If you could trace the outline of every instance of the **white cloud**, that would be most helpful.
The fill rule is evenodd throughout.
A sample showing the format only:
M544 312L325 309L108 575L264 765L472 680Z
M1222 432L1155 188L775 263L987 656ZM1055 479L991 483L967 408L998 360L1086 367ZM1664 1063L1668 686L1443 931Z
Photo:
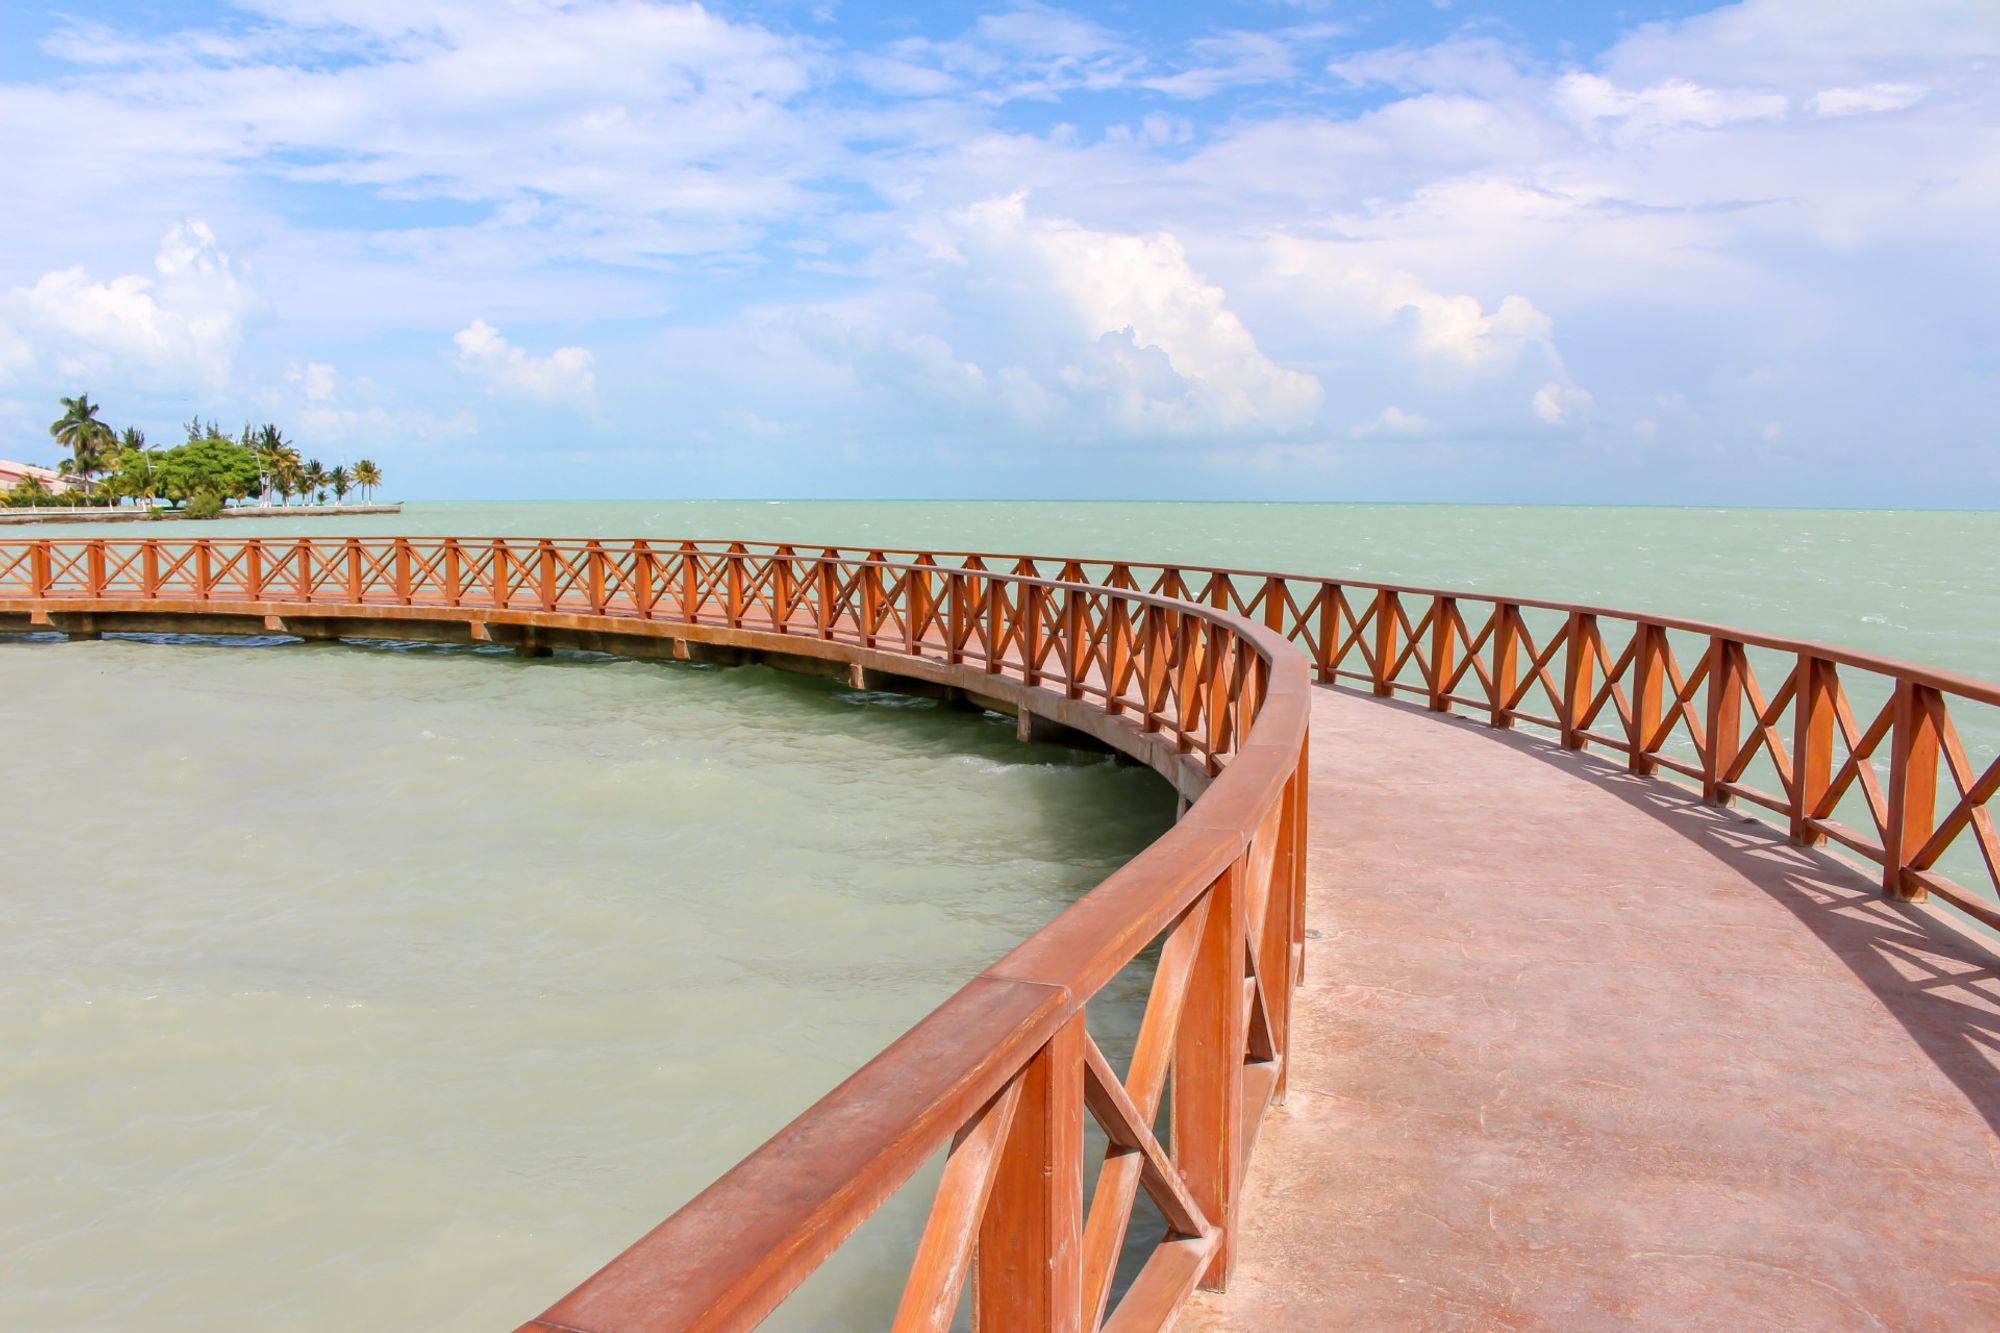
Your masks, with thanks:
M258 304L255 294L205 222L191 219L170 229L155 252L154 275L128 274L96 282L81 265L46 273L30 287L12 291L6 301L26 336L16 335L65 377L121 373L145 382L174 384L190 378L211 390L227 385L242 338L244 323Z
M306 399L316 402L325 402L334 396L336 382L336 373L332 365L316 362L306 364L300 377Z
M1684 78L1672 78L1635 91L1621 88L1600 75L1574 73L1558 81L1555 91L1556 100L1578 123L1595 132L1608 122L1615 123L1615 132L1635 137L1688 126L1712 129L1740 121L1761 120L1783 116L1790 103L1783 94L1765 91L1729 90L1706 87Z
M1588 412L1593 402L1591 393L1575 387L1551 382L1536 390L1530 402L1536 415L1545 423L1552 426L1570 423L1577 417Z
M1179 241L1167 231L1144 235L1094 229L1063 218L1030 215L1021 195L983 201L953 214L928 233L938 252L962 265L967 286L985 293L1008 292L1016 319L1038 307L1050 312L1042 330L1026 332L1027 338L1045 341L1053 331L1062 386L1098 401L1123 430L1291 430L1313 419L1323 395L1313 375L1280 366L1265 355L1221 288L1196 273Z
M1402 325L1413 357L1474 374L1510 370L1525 347L1553 348L1553 321L1528 298L1514 293L1503 296L1490 312L1472 294L1439 292L1411 272L1378 269L1354 258L1360 247L1339 243L1277 237L1269 245L1273 281L1309 298L1323 319L1343 318L1379 328Z
M1435 429L1435 423L1421 414L1406 411L1394 405L1384 407L1376 416L1351 428L1350 433L1356 439L1397 438L1414 438L1430 433Z
M1923 96L1923 89L1912 85L1891 83L1876 83L1865 86L1830 88L1816 94L1807 102L1811 110L1820 116L1839 116L1900 110L1913 105Z
M478 318L453 336L459 368L484 382L490 391L524 396L545 403L583 404L593 397L596 385L592 352L579 346L558 347L545 356L535 356L508 341L497 328Z

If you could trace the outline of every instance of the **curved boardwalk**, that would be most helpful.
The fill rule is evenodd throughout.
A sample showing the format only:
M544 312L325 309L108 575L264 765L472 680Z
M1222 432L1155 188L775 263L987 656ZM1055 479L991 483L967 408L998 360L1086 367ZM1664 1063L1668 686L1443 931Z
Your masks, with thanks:
M2000 982L1993 954L1943 926L1932 909L1884 900L1876 881L1742 817L1588 755L1394 703L1322 687L1314 701L1307 955L1287 1101L1270 1112L1247 1180L1238 1265L1227 1294L1202 1293L1181 1323L1188 1330L1527 1328L2000 1328L2000 1071Z

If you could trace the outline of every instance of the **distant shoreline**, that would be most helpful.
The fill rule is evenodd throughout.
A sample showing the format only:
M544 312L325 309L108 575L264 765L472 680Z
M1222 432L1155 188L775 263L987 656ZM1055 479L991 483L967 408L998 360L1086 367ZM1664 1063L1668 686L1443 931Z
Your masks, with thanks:
M166 509L156 513L146 508L105 508L53 511L32 509L0 510L0 525L176 521L196 521L181 511ZM402 502L326 506L254 507L226 508L210 517L223 520L240 519L401 514Z

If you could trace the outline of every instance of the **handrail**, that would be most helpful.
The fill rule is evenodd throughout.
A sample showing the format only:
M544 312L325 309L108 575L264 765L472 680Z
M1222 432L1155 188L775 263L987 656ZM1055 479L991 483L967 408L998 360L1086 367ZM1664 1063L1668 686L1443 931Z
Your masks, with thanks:
M966 579L1002 587L1043 586L1036 615L1026 615L1027 595L1012 593L995 631L1023 631L1024 647L1005 638L980 650L1029 684L1053 683L1108 710L1126 706L1116 692L1097 691L1089 664L1074 678L1044 667L1053 644L1078 653L1101 625L1093 608L1088 633L1065 618L1075 588L1210 607L1221 633L1247 635L1243 620L1262 627L1248 642L1275 683L1291 677L1269 645L1282 639L1299 646L1320 682L1349 683L1443 713L1470 711L1495 727L1536 726L1552 732L1566 749L1596 748L1622 757L1634 775L1688 778L1715 804L1744 803L1779 819L1794 840L1810 846L1832 841L1880 866L1884 894L1912 902L1932 895L2000 930L2000 844L1988 806L2000 787L2000 757L1969 754L1952 710L2000 708L2000 684L1837 646L1701 621L1589 604L1255 570L1082 558L832 547L800 542L684 542L649 543L532 542L540 600L548 602L555 570L598 561L604 552L667 565L691 581L679 602L691 621L733 625L761 597L781 632L794 628L782 579L757 570L877 568L906 583L888 597L925 625L927 589L952 588L949 663L969 660L959 645ZM260 576L308 606L339 599L409 600L408 572L385 582L372 572L384 562L459 569L480 562L503 607L509 604L508 542L453 538L350 539L327 574L312 543L268 542L278 569ZM33 585L41 605L97 596L133 579L131 542L53 542L37 572L25 544L0 542L0 614L12 579ZM1256 807L1234 796L1244 765L1203 749L1202 726L1172 715L1183 701L1198 702L1209 681L1169 706L1137 708L1146 727L1172 726L1177 742L1220 779L1176 830L1119 874L1151 869L1155 852L1217 821L1240 828ZM931 1087L923 1113L944 1124L965 1111L957 1156L1000 1162L1021 1115L1028 1069L1037 1055L981 1109L972 1102L988 1085ZM1213 1254L1167 1259L1175 1240L1155 1250L1146 1274L1125 1298L1154 1300L1167 1271L1227 1272L1227 1217L1221 1219ZM969 1218L1013 1195L971 1168L948 1175L937 1204ZM220 543L154 543L180 549L177 568L206 560L212 579L243 581ZM1132 1120L1148 1126L1159 1102L1129 1093L1140 1071L1126 1078ZM1124 1110L1101 1080L1089 1083L1100 1122ZM1010 989L1025 1029L1039 1037L1047 1016ZM1132 1174L1153 1160L1149 1134L1119 1159ZM857 630L836 631L872 645L884 588ZM1941 868L1949 855L1985 880L1976 890ZM784 1134L743 1165L787 1160ZM1295 830L1305 818L1295 767L1289 780ZM852 1081L836 1093L888 1096L891 1089ZM1759 679L1758 659L1771 653L1787 658L1766 674L1774 689ZM1267 1015L1283 1003L1278 985L1258 995ZM1281 692L1275 684L1252 725L1261 726ZM1071 912L1105 900L1117 875ZM1171 951L1185 931L1193 909L1166 936ZM1037 1051L1047 1053L1076 1038L1050 1036ZM1199 901L1214 903L1221 879L1204 889ZM995 976L991 980L1035 984L1034 977ZM1164 999L1157 982L1147 1021ZM903 646L921 652L922 629ZM944 1255L963 1269L964 1249ZM1171 1309L1163 1295L1145 1309ZM1282 1077L1282 1034L1274 1061Z
M1410 697L1441 713L1469 709L1503 730L1526 723L1555 733L1567 749L1599 748L1623 757L1635 775L1690 778L1714 804L1742 803L1779 818L1794 841L1811 847L1833 842L1880 867L1884 894L1908 902L1935 896L1993 929L2000 929L2000 841L1988 805L2000 787L2000 756L1970 756L1951 706L2000 709L2000 682L1883 655L1697 619L1594 604L1263 570L1084 557L831 546L804 542L683 540L677 547L906 560L1147 591L1233 611L1279 631L1305 651L1322 683L1352 682L1384 697ZM1749 653L1752 649L1792 658L1768 694ZM1973 888L1939 868L1950 854L1984 882ZM1875 685L1864 715L1843 670ZM1702 638L1698 654L1676 651L1675 634ZM1529 611L1561 617L1561 624L1530 626ZM1985 732L2000 736L2000 718L1985 718ZM1629 628L1607 639L1606 621ZM1770 770L1760 787L1751 777L1759 766Z
M1204 788L1184 817L1160 839L978 977L772 1139L526 1329L745 1328L763 1317L929 1158L948 1155L894 1327L947 1329L972 1271L975 1325L988 1329L1166 1328L1199 1284L1221 1285L1233 1261L1242 1164L1265 1106L1284 1089L1292 996L1302 961L1309 672L1278 633L1228 612L1149 593L969 569L674 544L435 539L119 539L0 541L0 614L94 629L165 615L239 618L265 629L323 616L367 627L462 621L472 638L505 626L531 632L702 638L782 654L811 647L950 680L1073 720L1094 709L1128 747ZM1114 1070L1087 1028L1086 1002L1155 940L1160 952L1129 1069ZM1124 1291L1113 1282L1141 1188L1169 1223ZM1086 1111L1109 1139L1087 1212L1082 1187ZM1163 1143L1154 1128L1164 1101L1172 1126Z

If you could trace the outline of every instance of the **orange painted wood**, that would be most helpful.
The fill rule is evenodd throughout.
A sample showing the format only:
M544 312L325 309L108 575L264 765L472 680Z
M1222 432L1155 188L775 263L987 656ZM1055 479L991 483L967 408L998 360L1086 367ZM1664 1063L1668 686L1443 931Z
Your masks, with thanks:
M1201 1279L1201 1286L1219 1290L1226 1287L1235 1255L1231 1240L1239 1194L1243 1072L1246 1019L1244 987L1245 914L1242 889L1243 865L1237 861L1221 874L1211 888L1209 914L1184 1002L1173 1070L1172 1151L1193 1198L1222 1235Z
M996 1177L1001 1148L1007 1139L1024 1084L1017 1078L956 1135L892 1327L895 1333L941 1333L951 1327L970 1266L975 1238Z
M1082 1325L1082 1133L1085 1036L1081 1014L1067 1020L1018 1075L1019 1101L999 1160L976 1245L973 1300L974 1330L979 1333L1078 1333Z
M824 550L807 569L787 546L685 542L663 559L641 543L352 539L0 541L0 613L214 611L279 626L286 615L456 620L484 639L488 622L614 635L660 619L754 649L806 616L826 653L917 654L925 672L966 661L1004 690L1035 678L1048 686L1039 706L1067 722L1132 706L1134 727L1167 734L1213 782L1171 832L967 987L1028 986L1055 998L1037 1044L980 1033L965 1011L940 1008L953 1034L921 1074L957 1087L949 1106L907 1104L876 1141L845 1135L866 1108L841 1088L663 1227L679 1238L729 1233L723 1248L640 1246L576 1294L600 1322L552 1325L609 1330L659 1326L646 1294L670 1287L708 1295L684 1327L739 1327L779 1298L878 1202L889 1178L942 1149L1138 951L1168 931L1162 959L1184 948L1188 969L1155 987L1123 1098L1104 1085L1093 1111L1124 1125L1149 1124L1172 1062L1177 1106L1169 1153L1192 1200L1200 1179L1234 1188L1264 1100L1284 1092L1290 1001L1302 944L1306 668L1283 644L1285 626L1310 649L1312 672L1394 695L1397 675L1414 663L1429 706L1482 705L1493 725L1549 724L1569 743L1621 750L1631 767L1696 776L1711 800L1737 797L1785 816L1800 841L1830 838L1884 863L1884 888L1909 897L1931 893L1986 921L2000 912L1932 868L1957 840L1970 841L2000 885L2000 846L1987 805L2000 785L2000 761L1965 755L1948 708L2000 706L2000 686L1892 659L1723 627L1575 605L1352 582L1373 603L1357 621L1340 584L1313 579L1314 598L1298 607L1279 573L1114 564L1104 579L1180 597L1196 586L1207 608L1134 592L1085 592L1086 564L1007 556L1021 576L990 575L977 554ZM1100 1169L1103 1221L1095 1204L1079 1244L1078 1319L1109 1305L1108 1273L1152 1157L1130 1132ZM1227 1221L1201 1204L1212 1234L1157 1246L1112 1326L1162 1327L1196 1278L1228 1272ZM1234 984L1219 985L1208 921L1190 933L1191 907L1233 875ZM1892 701L1863 728L1854 722L1837 671L1889 681ZM1760 695L1745 646L1783 650L1800 664L1768 702ZM820 1185L773 1207L783 1142L819 1145L793 1171ZM1232 1010L1230 1054L1207 1078L1199 1043L1220 1010ZM1863 793L1880 841L1831 817L1844 792ZM1666 639L1668 630L1707 635L1709 649L1684 677ZM1519 608L1562 612L1567 630L1537 649ZM1747 777L1762 746L1785 791L1758 791ZM1700 760L1691 764L1658 748L1684 725ZM1938 819L1938 768L1949 773L1958 797ZM1478 636L1466 633L1465 603L1491 607ZM1413 629L1400 599L1422 596L1432 607ZM1528 712L1523 701L1538 689L1551 699L1553 718ZM1886 744L1892 778L1885 793L1871 761ZM1633 624L1631 640L1606 642L1605 620ZM1034 581L1037 570L1060 566L1062 585ZM1223 1083L1236 1087L1232 1114L1215 1094ZM1616 702L1624 727L1595 721ZM942 616L934 599L940 578L952 607ZM1470 672L1484 689L1453 693Z
M1703 753L1703 798L1715 804L1728 804L1731 799L1722 787L1741 747L1741 707L1743 699L1743 662L1741 645L1721 636L1711 637L1708 650L1706 736L1707 743Z
M1372 690L1378 697L1387 697L1391 694L1398 639L1397 634L1400 618L1399 594L1393 591L1377 590L1373 607L1375 633Z
M1922 901L1928 894L1927 886L1907 874L1915 855L1929 839L1936 815L1935 805L1941 746L1938 727L1929 707L1926 687L1901 681L1892 700L1893 720L1889 738L1891 747L1883 885L1885 893L1899 900Z

